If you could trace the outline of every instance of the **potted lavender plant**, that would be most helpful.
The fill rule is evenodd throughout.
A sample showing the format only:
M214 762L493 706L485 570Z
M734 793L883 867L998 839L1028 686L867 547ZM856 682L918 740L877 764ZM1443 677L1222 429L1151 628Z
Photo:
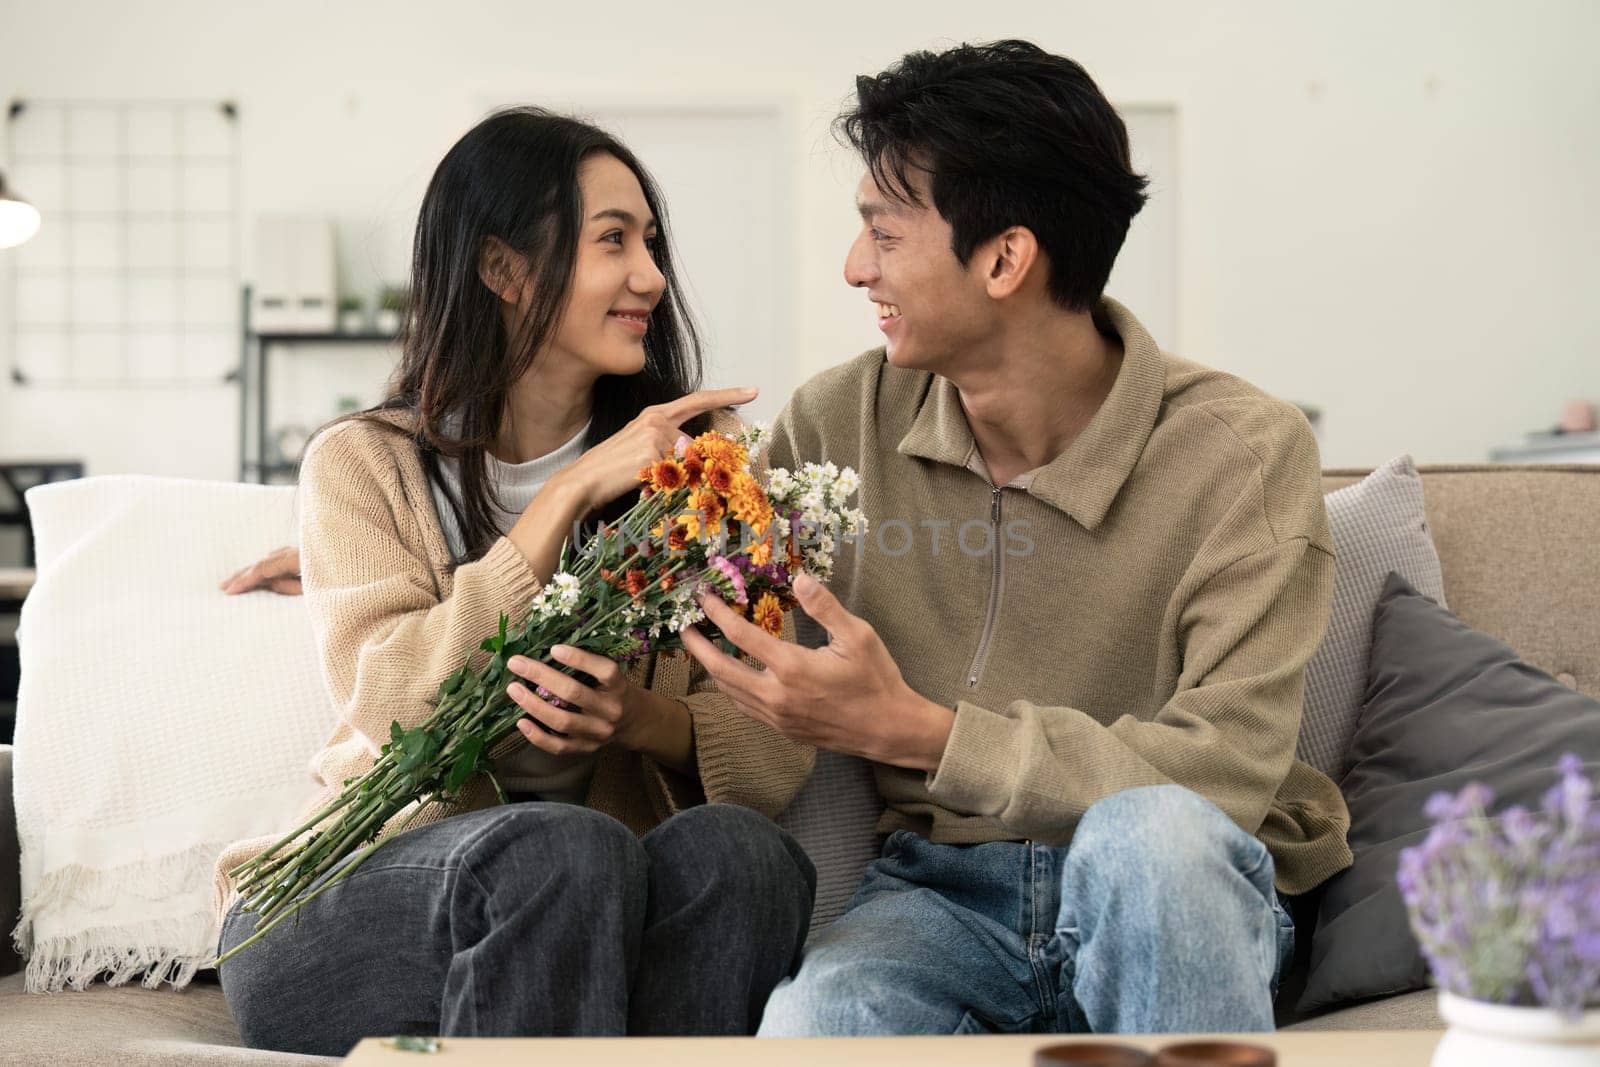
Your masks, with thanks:
M1450 1027L1435 1053L1433 1067L1473 1067L1516 1064L1528 1067L1595 1067L1600 1064L1600 806L1578 756L1567 754L1558 762L1558 781L1545 795L1539 812L1513 806L1491 819L1492 790L1474 782L1455 795L1440 793L1430 799L1426 811L1434 825L1424 843L1401 853L1397 878L1412 926L1439 989L1440 1013Z

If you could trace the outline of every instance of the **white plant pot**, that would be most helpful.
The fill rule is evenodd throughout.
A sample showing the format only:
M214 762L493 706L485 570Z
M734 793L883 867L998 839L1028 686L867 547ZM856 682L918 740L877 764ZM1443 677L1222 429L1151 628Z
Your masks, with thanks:
M397 334L401 326L401 313L391 309L380 309L374 313L374 330L384 334Z
M361 310L347 310L340 312L339 323L341 331L347 333L360 333L366 330L366 316Z
M1600 1009L1591 1009L1573 1021L1549 1009L1510 1006L1477 1001L1440 990L1439 1011L1449 1027L1436 1049L1432 1062L1433 1067L1600 1067Z

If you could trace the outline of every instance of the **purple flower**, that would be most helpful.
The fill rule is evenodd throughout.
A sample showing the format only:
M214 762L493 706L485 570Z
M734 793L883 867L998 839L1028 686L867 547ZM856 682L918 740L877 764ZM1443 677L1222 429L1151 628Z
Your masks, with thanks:
M1509 1004L1542 1004L1571 1016L1600 1003L1600 806L1594 803L1594 784L1584 776L1582 760L1568 754L1558 763L1559 780L1545 795L1539 812L1514 806L1491 818L1492 790L1474 782L1456 794L1440 793L1430 797L1424 810L1435 824L1421 844L1401 851L1395 878L1423 953L1440 987L1474 999Z
M1455 795L1445 792L1437 792L1429 796L1424 806L1424 813L1431 820L1437 822L1457 818L1458 810Z
M1560 780L1545 796L1545 809L1551 813L1562 816L1571 825L1581 825L1587 820L1593 788L1590 782L1581 774L1582 763L1569 754L1563 757L1561 764L1563 772Z
M1502 826L1510 843L1520 848L1537 845L1543 836L1543 825L1523 806L1513 806L1505 811L1500 817Z
M564 709L569 709L573 706L543 686L539 684L535 690L536 695L557 708Z

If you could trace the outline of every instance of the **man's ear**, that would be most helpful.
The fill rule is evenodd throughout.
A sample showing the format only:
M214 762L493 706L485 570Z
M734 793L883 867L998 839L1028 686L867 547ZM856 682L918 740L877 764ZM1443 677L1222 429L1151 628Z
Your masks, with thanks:
M484 285L504 302L520 307L524 280L528 271L527 260L499 238L491 236L484 241L478 257L478 274Z
M1031 277L1043 268L1043 258L1036 236L1027 227L1013 226L992 238L980 247L977 254L985 267L985 285L990 298L1003 299L1021 290Z

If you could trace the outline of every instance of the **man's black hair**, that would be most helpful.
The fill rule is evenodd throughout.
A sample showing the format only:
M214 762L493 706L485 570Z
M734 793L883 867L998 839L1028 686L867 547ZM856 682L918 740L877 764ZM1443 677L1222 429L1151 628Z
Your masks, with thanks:
M1081 65L1021 40L1004 40L986 44L963 44L943 52L913 51L879 75L856 78L857 103L840 116L835 127L843 140L861 154L879 187L895 199L923 207L912 172L923 174L935 209L952 226L954 255L965 266L979 244L1015 225L1030 229L1050 262L1049 294L1070 310L1089 311L1101 296L1131 221L1145 203L1147 179L1132 170L1127 132L1122 120Z

